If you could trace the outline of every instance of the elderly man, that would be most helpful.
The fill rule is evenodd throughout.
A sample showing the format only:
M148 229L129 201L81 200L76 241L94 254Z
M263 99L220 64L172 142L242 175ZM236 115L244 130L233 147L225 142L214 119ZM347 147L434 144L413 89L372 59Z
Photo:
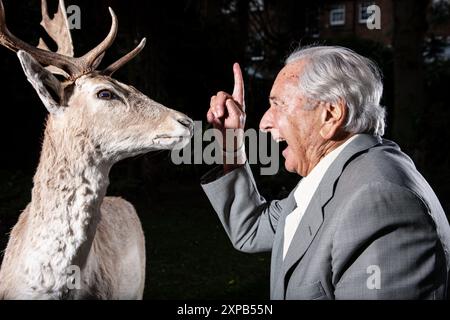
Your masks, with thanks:
M286 199L267 201L259 194L246 158L242 138L224 144L238 147L224 150L227 159L235 158L234 164L227 164L206 175L202 186L235 248L244 252L272 251L271 274L271 299L445 299L447 292L450 257L450 228L444 212L434 192L415 167L412 161L395 143L381 138L385 128L385 110L379 105L383 90L380 71L370 60L342 47L321 46L299 49L290 55L275 81L270 96L270 107L261 120L260 129L271 133L274 140L287 142L287 147L283 152L286 169L304 177ZM234 67L235 87L232 95L220 92L212 98L207 118L221 132L244 129L245 120L244 87L240 69L237 63Z

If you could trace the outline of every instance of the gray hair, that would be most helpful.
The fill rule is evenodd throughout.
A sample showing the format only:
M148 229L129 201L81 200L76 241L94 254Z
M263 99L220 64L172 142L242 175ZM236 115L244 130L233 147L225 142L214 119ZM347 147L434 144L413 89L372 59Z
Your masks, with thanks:
M316 46L296 49L286 60L286 65L306 58L306 63L302 73L299 77L299 88L308 99L332 103L336 103L342 98L348 107L348 114L344 128L347 132L358 133L370 133L379 137L384 135L386 110L379 104L383 92L382 75L375 63L347 48L336 46Z

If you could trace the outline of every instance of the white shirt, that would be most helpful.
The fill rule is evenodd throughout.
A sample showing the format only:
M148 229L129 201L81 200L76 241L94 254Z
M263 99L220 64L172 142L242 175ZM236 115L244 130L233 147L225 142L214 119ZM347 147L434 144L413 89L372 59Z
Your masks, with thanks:
M341 152L349 143L355 139L358 135L354 135L337 148L328 154L322 159L318 163L309 174L300 181L294 193L294 196L297 206L286 218L284 232L283 260L285 257L291 242L302 218L314 194L327 170Z

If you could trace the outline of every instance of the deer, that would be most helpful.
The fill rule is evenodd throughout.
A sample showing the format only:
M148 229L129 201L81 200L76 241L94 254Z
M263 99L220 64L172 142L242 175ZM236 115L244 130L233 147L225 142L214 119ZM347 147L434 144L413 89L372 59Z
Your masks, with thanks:
M10 234L0 271L0 299L34 299L38 300L77 299L143 299L146 260L144 233L138 216L132 204L119 197L106 197L110 168L120 160L158 150L180 149L187 145L193 135L193 122L190 118L151 99L133 87L111 78L114 72L138 55L144 47L146 39L142 39L138 46L105 69L97 69L104 55L115 39L118 28L118 20L113 10L109 8L112 21L110 31L104 40L83 56L75 57L64 1L60 0L57 12L50 18L46 0L41 3L42 18L41 25L57 46L57 51L51 51L42 38L36 47L14 36L6 26L4 4L0 1L0 44L16 53L25 75L48 111L39 163L34 176L30 202L20 215Z

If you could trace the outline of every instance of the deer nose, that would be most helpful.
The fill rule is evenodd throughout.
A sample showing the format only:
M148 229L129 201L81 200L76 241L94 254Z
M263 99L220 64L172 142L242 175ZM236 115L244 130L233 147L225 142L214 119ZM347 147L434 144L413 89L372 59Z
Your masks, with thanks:
M190 130L192 129L193 125L193 121L191 119L187 118L180 118L176 120L182 125Z

